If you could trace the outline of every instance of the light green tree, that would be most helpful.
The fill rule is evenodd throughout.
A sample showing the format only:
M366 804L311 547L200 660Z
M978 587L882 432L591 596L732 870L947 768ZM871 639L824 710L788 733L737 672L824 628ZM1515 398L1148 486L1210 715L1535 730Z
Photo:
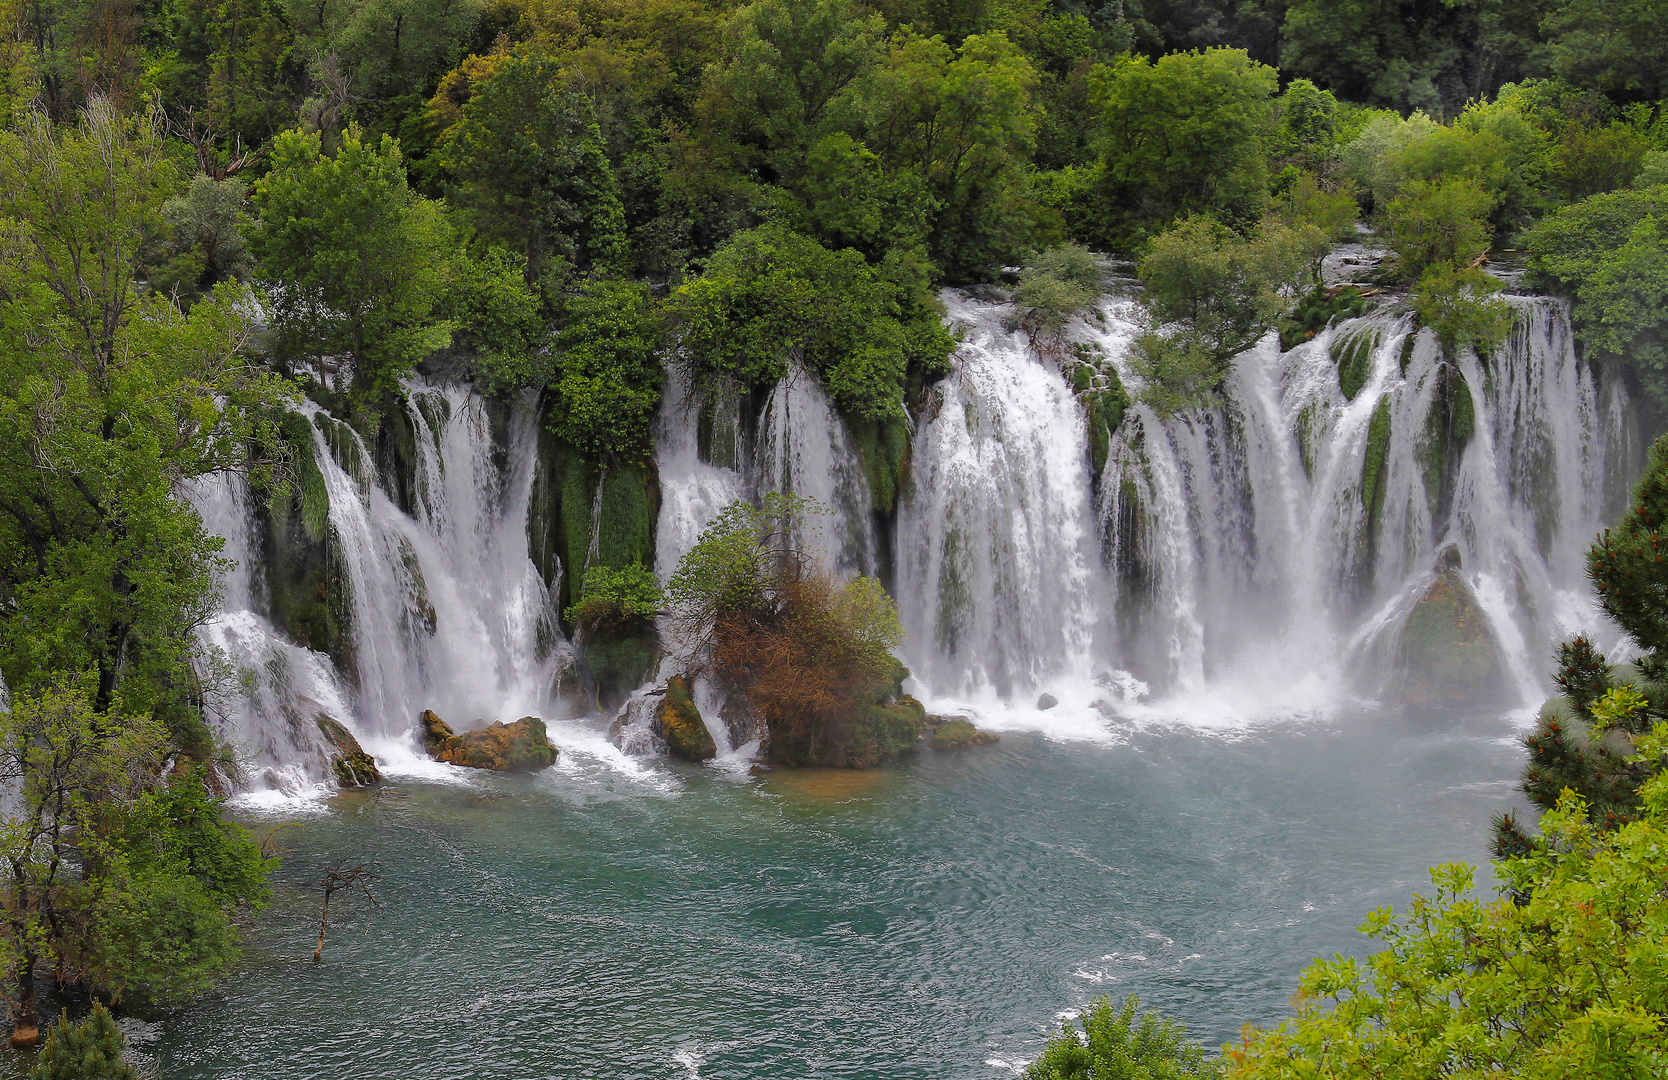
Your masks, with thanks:
M1207 1060L1201 1047L1187 1038L1185 1028L1178 1022L1151 1012L1139 1012L1139 999L1131 995L1115 1005L1107 996L1094 999L1076 1027L1067 1019L1058 1034L1051 1038L1041 1054L1022 1072L1022 1080L1215 1080L1223 1074L1220 1062Z
M1406 914L1375 910L1361 929L1384 947L1364 961L1343 957L1315 961L1301 976L1297 1016L1267 1030L1248 1029L1242 1044L1226 1048L1233 1080L1487 1078L1632 1080L1668 1071L1668 1034L1661 1019L1668 1002L1663 943L1668 937L1668 901L1661 884L1668 867L1668 779L1658 774L1643 787L1640 818L1608 832L1590 820L1581 800L1570 792L1541 821L1542 839L1523 856L1495 864L1506 898L1489 902L1472 896L1473 868L1457 864L1432 869L1433 896L1416 895ZM1658 763L1668 751L1668 724L1639 739L1640 759Z

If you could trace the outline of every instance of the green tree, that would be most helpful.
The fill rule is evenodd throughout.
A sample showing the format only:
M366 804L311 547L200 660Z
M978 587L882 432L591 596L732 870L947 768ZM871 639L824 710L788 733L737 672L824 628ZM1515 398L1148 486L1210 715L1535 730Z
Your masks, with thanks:
M614 264L625 254L624 209L588 97L567 85L562 64L535 48L513 52L475 91L441 147L442 160L459 182L458 201L471 212L484 238L524 246L529 282L552 275L552 287L575 271Z
M1050 1039L1040 1056L1023 1071L1022 1080L1212 1080L1222 1075L1221 1064L1206 1059L1201 1047L1187 1038L1183 1025L1153 1012L1139 1012L1139 1000L1132 995L1115 1006L1109 997L1097 997L1079 1020L1081 1032L1067 1019L1059 1033Z
M581 598L564 613L570 623L590 631L599 631L605 636L617 636L634 627L646 624L662 611L665 605L665 593L654 573L639 562L616 569L596 564L585 569Z
M832 252L808 238L773 224L739 234L713 257L704 276L681 287L670 301L686 363L701 377L728 376L747 384L771 384L786 375L795 359L822 379L837 406L851 415L864 418L901 417L906 374L941 372L952 345L934 310L921 305L852 250Z
M1530 270L1539 285L1573 297L1572 322L1589 358L1620 363L1637 376L1648 401L1656 411L1668 409L1668 264L1668 241L1661 222L1668 220L1668 188L1658 187L1599 195L1549 216L1528 233L1524 242L1531 252Z
M1032 340L1033 346L1052 355L1062 354L1065 343L1063 332L1070 319L1093 309L1103 295L1105 272L1096 258L1081 245L1063 244L1038 253L1021 270L1013 301L1019 324Z
M1417 281L1430 266L1442 263L1465 265L1487 250L1491 234L1488 215L1495 202L1488 192L1471 180L1453 179L1436 181L1413 180L1402 185L1398 194L1382 209L1383 228L1392 251L1397 255L1397 270L1406 280Z
M1138 275L1146 290L1143 301L1158 324L1180 324L1219 359L1226 359L1250 347L1288 313L1299 295L1315 280L1315 264L1331 245L1317 228L1304 224L1293 227L1272 216L1248 239L1206 217L1191 217L1159 235L1138 267Z
M1553 63L1558 74L1574 83L1598 90L1621 101L1655 101L1668 94L1664 71L1668 71L1668 5L1659 0L1643 0L1619 4L1596 0L1561 0L1550 7L1544 23L1552 43Z
M350 128L334 156L324 154L318 133L289 131L273 141L271 171L255 186L259 225L250 239L261 279L270 286L273 327L281 356L310 360L321 384L330 388L326 358L347 357L354 389L369 400L391 391L419 360L451 343L453 324L440 316L446 259L456 250L456 239L437 205L411 191L397 142L387 135L374 144Z
M271 418L292 392L250 358L254 301L240 285L224 284L186 315L164 298L143 295L133 281L140 250L161 225L160 211L176 177L155 128L95 103L74 128L55 128L43 116L28 117L16 132L0 133L0 168L11 180L0 193L4 238L0 243L0 498L0 669L13 692L28 693L71 677L100 711L159 712L191 753L209 752L196 701L202 692L188 663L196 625L211 612L218 540L209 537L176 491L195 477L251 466L250 446L275 443Z
M80 1021L70 1023L67 1013L61 1013L29 1075L31 1080L139 1080L138 1072L124 1061L126 1038L102 1004L95 1001L89 1014Z
M201 173L193 177L185 193L171 197L162 205L162 215L170 229L153 266L146 269L150 287L188 299L198 298L223 281L246 281L254 267L244 234L250 223L247 188L235 180L218 180Z
M1036 214L1027 193L1025 167L1033 147L1037 113L1032 97L1039 75L1024 54L1000 33L973 35L954 49L940 38L901 33L893 37L884 59L833 109L842 122L859 133L892 174L918 177L933 207L927 238L928 251L943 275L954 281L983 280L1024 253L1037 232Z
M1178 216L1211 212L1240 225L1256 222L1267 202L1266 141L1271 127L1277 78L1275 70L1252 61L1242 49L1215 48L1199 53L1172 54L1153 63L1133 56L1096 70L1095 97L1106 133L1100 180L1111 217L1100 240L1127 250Z
M1668 935L1668 896L1661 887L1668 847L1668 779L1657 775L1644 786L1641 818L1614 830L1600 829L1580 799L1569 793L1542 820L1543 841L1521 856L1494 865L1507 898L1488 903L1471 896L1473 868L1457 864L1432 869L1433 897L1416 895L1404 917L1386 908L1373 912L1360 929L1384 946L1364 962L1342 956L1314 962L1301 976L1297 1016L1265 1031L1249 1030L1241 1046L1228 1048L1228 1076L1237 1080L1310 1077L1409 1079L1433 1077L1629 1078L1661 1075L1668 1066L1668 1037L1661 1022L1666 1000L1661 943ZM1641 757L1658 763L1668 749L1668 725L1640 740Z
M1537 23L1542 12L1557 4L1554 0L1293 0L1285 8L1280 63L1284 71L1310 78L1347 100L1400 110L1421 109L1439 115L1454 115L1469 101L1490 96L1501 84L1544 71Z
M880 60L883 23L878 16L861 13L851 0L757 0L738 9L726 25L723 59L711 69L697 105L697 113L711 134L727 141L735 166L772 181L800 176L811 144L828 131L830 106Z
M1453 356L1462 346L1470 345L1485 359L1503 343L1511 329L1513 318L1510 306L1496 295L1504 289L1498 280L1475 268L1457 268L1445 263L1438 263L1426 268L1417 283L1414 306L1422 323L1432 329L1446 353Z

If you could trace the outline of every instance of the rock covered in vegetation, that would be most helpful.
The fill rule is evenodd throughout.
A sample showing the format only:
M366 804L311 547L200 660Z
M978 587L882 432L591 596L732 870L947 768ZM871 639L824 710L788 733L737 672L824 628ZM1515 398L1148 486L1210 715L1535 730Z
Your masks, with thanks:
M1494 702L1504 687L1505 673L1499 643L1461 570L1457 550L1451 547L1444 550L1436 576L1417 601L1398 639L1395 695L1407 704L1418 706L1475 706Z
M699 762L709 760L716 756L716 744L693 699L689 679L675 674L668 681L666 691L656 711L655 725L673 755L686 760Z
M556 762L558 751L549 741L543 719L528 716L508 724L496 721L484 728L459 735L432 710L425 710L420 717L423 747L434 760L465 767L504 772L533 772L547 768Z
M965 716L943 717L929 716L926 721L933 726L929 746L936 750L955 749L994 744L1000 741L996 734L978 729Z
M319 714L315 719L319 729L329 747L334 751L329 758L332 771L339 785L345 788L367 786L381 782L382 778L373 757L364 751L352 733L340 722L325 714Z

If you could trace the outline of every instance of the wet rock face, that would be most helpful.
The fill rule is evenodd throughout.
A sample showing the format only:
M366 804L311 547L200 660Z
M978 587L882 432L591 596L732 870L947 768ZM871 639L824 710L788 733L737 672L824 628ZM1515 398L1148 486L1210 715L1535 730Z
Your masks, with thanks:
M341 723L328 715L320 714L315 719L327 745L334 751L329 758L332 771L339 785L345 788L354 788L380 783L382 779L374 758L364 751L351 732Z
M716 744L693 699L689 681L682 676L672 676L668 681L666 691L656 712L656 727L673 755L689 761L706 761L716 756Z
M1393 688L1396 697L1407 704L1420 707L1462 707L1487 705L1496 702L1506 687L1506 670L1500 646L1471 588L1462 574L1457 553L1451 547L1441 555L1437 574L1417 602L1401 632L1398 644Z
M535 772L551 766L557 760L558 750L549 742L544 722L536 717L524 717L509 724L495 722L481 729L458 734L432 710L425 710L420 717L422 743L431 758L454 765L504 772Z

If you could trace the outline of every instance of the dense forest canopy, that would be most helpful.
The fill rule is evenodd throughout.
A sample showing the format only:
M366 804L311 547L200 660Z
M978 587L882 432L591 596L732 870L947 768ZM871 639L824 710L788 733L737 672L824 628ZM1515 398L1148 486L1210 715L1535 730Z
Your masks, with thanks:
M1382 284L1412 289L1414 310L1448 353L1498 344L1512 324L1485 259L1526 250L1531 283L1569 297L1585 357L1623 369L1661 416L1668 410L1668 85L1668 0L753 0L0 0L0 590L0 775L20 785L23 818L0 830L11 898L0 912L0 963L22 1042L39 1035L32 976L39 969L105 994L175 998L203 988L236 954L235 915L264 903L267 860L244 831L221 821L212 789L234 763L207 720L236 677L201 652L194 632L215 609L220 547L181 495L229 469L246 473L272 520L317 543L322 497L302 395L398 451L390 404L422 365L495 394L535 393L572 522L548 543L575 571L558 587L567 630L638 635L660 606L652 564L654 422L668 376L688 379L698 401L756 401L775 381L802 372L820 382L856 439L881 513L891 513L907 471L910 419L956 345L940 316L939 287L1008 281L1018 329L1065 371L1092 421L1088 452L1098 468L1129 399L1104 359L1073 352L1062 328L1098 301L1108 253L1134 265L1149 321L1129 364L1159 411L1185 410L1216 391L1234 355L1274 331L1290 346L1366 300L1320 287L1318 261L1365 220L1392 254ZM794 571L731 628L753 645L816 651L837 638L880 701L901 678L883 659L897 616L872 582L854 592ZM592 491L604 513L633 524L586 547ZM815 602L847 608L845 629L817 624ZM295 618L328 637L328 611Z

